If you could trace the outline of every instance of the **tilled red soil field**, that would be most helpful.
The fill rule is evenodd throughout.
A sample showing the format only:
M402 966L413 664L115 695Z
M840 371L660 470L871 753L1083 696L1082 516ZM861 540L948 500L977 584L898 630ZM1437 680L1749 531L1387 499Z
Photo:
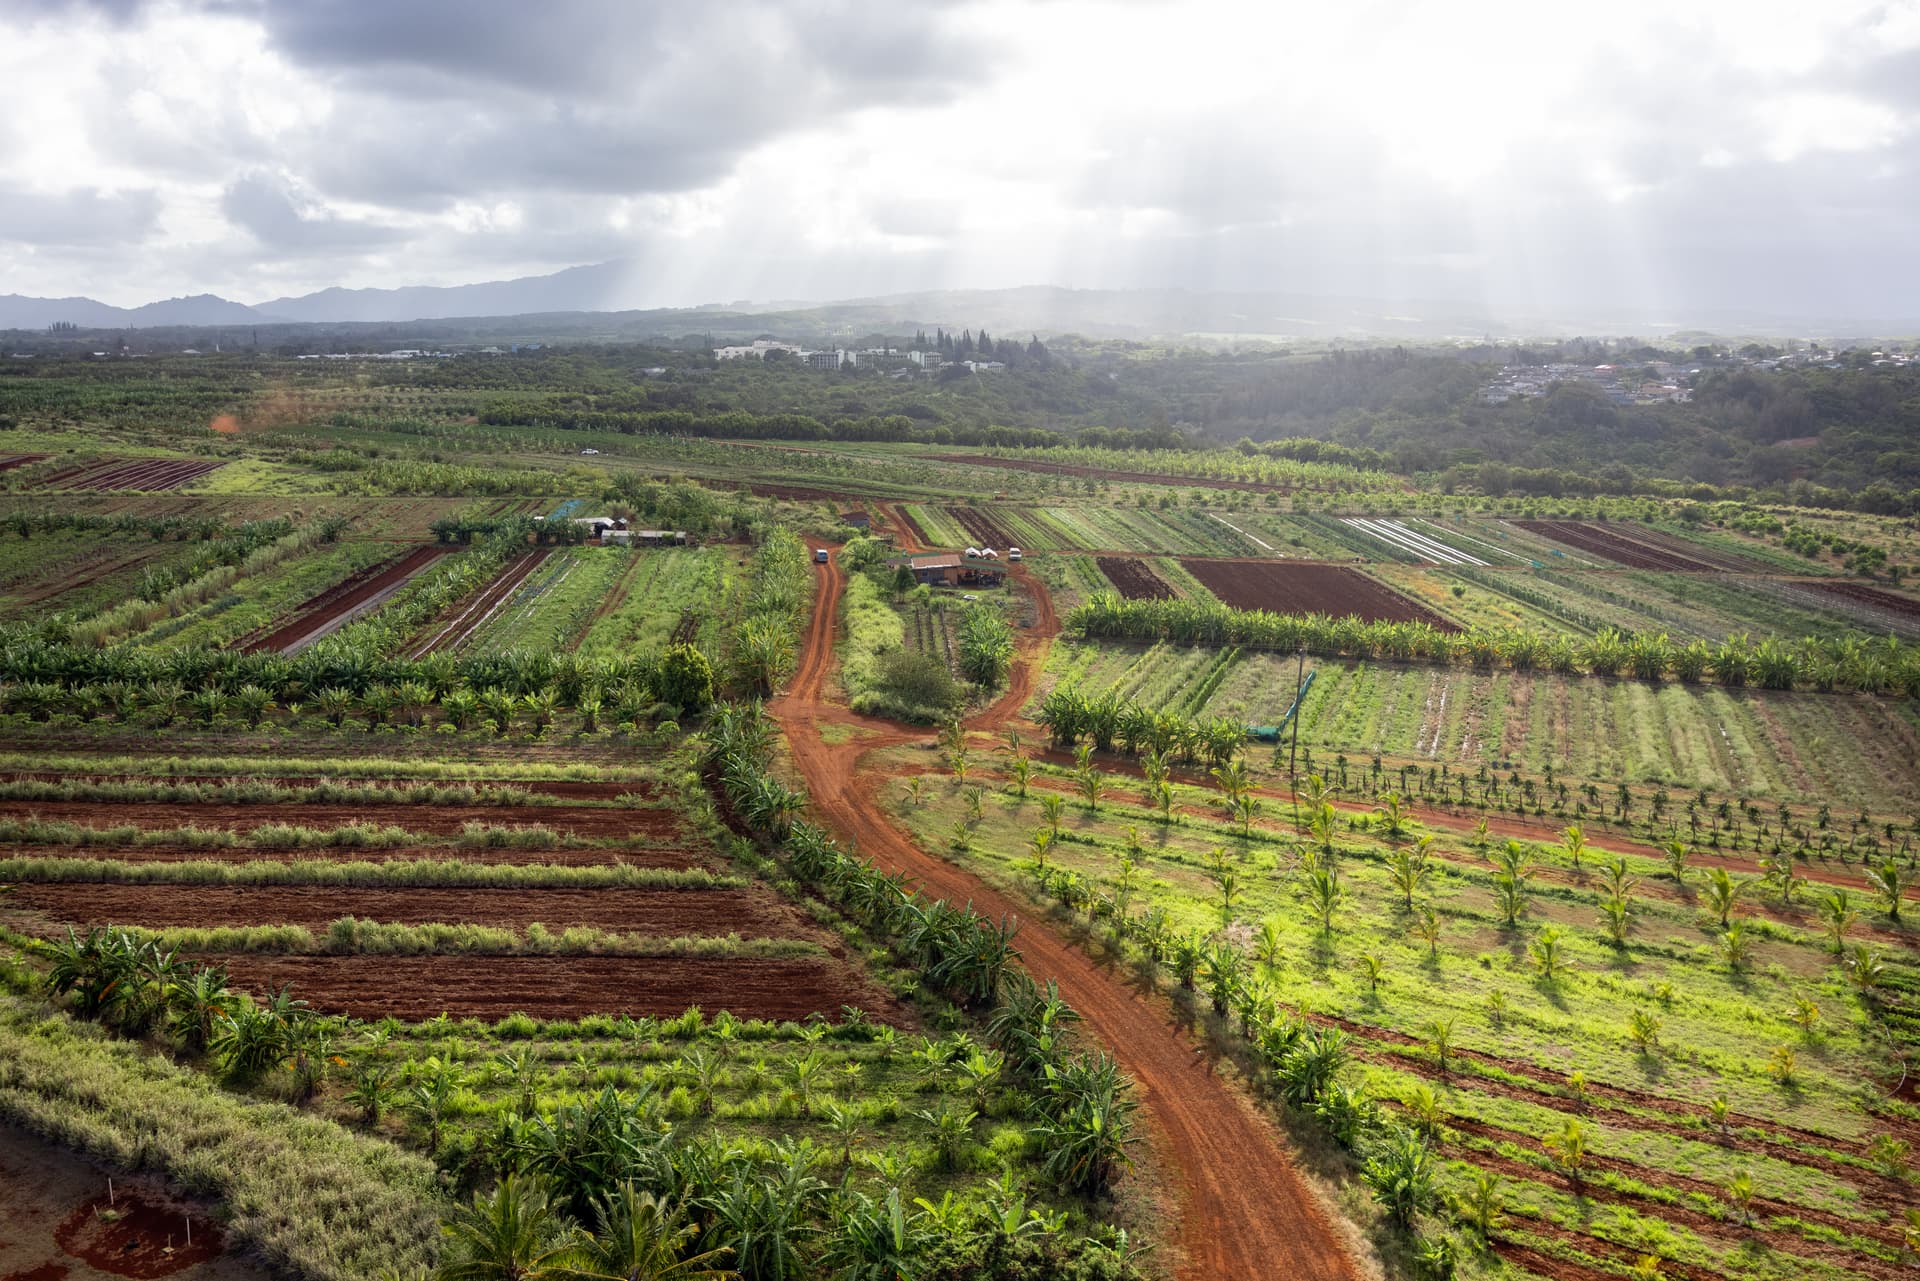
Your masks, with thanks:
M200 848L181 846L0 846L0 857L76 859L124 863L212 862L217 863L284 862L382 863L420 861L452 861L483 865L601 866L623 864L637 867L681 870L702 867L720 870L710 850L668 843L636 846L566 847L539 850L449 845L396 846L387 848L335 847L298 849Z
M661 784L649 780L611 781L563 779L513 779L510 768L502 766L501 774L475 781L475 786L520 788L536 796L580 800L613 800L627 796L655 798L665 794ZM95 773L69 772L0 771L0 781L26 780L49 781L207 783L223 784L232 781L231 776L219 775ZM265 782L284 787L316 786L325 783L377 783L397 786L434 785L435 780L377 779L372 777L323 779L317 776L275 776L258 774L245 776L245 781Z
M441 835L458 833L468 821L508 828L542 826L557 832L599 838L676 834L684 829L681 818L666 809L553 805L521 806L456 806L418 805L142 803L36 801L32 802L0 802L0 817L41 819L105 827L132 825L150 830L194 826L244 830L272 822L330 828L372 821L413 831Z
M114 460L55 473L41 481L39 488L71 490L166 490L180 487L224 465L221 460L161 459L137 459L133 460Z
M990 516L974 508L954 506L945 509L967 532L971 538L979 541L982 545L1002 549L1016 545L1016 540Z
M1716 572L1720 567L1668 547L1630 537L1612 527L1589 523L1557 520L1513 520L1512 525L1612 562L1633 568L1683 572Z
M420 546L394 559L362 571L346 579L300 605L294 616L276 629L241 646L244 652L268 651L294 653L343 624L353 614L398 591L410 579L436 562L441 555L454 549L445 545Z
M520 1011L536 1018L575 1018L595 1012L673 1018L695 1004L709 1013L725 1008L741 1018L803 1019L818 1010L836 1016L843 1005L857 1006L877 1020L908 1028L915 1025L911 1013L844 963L832 958L660 958L503 956L485 957L298 956L293 958L224 953L201 958L225 964L235 985L254 992L274 991L287 984L319 1011L368 1018L394 1017L414 1022L441 1014L494 1020Z
M539 548L530 551L509 564L500 575L465 606L457 609L451 619L432 630L425 639L413 649L410 656L417 659L437 650L457 647L502 607L513 592L552 552L553 548Z
M1101 556L1097 558L1098 567L1125 599L1133 600L1150 599L1172 599L1178 594L1141 560L1132 558Z
M0 457L0 471L7 471L43 460L49 455L43 454L13 454Z
M1913 598L1858 584L1846 582L1830 583L1800 582L1796 586L1852 603L1861 604L1895 613L1907 617L1920 618L1920 602Z
M1453 622L1354 570L1332 565L1250 561L1184 559L1179 563L1226 604L1236 609L1260 609L1288 613L1316 613L1336 617L1356 616L1366 621L1421 622L1450 633L1460 630Z
M799 914L764 890L551 888L375 889L311 886L124 885L91 883L18 884L0 895L0 909L37 918L47 927L125 925L159 928L294 924L317 929L345 916L385 923L461 923L522 928L535 921L554 928L578 926L665 936L803 937L811 931Z

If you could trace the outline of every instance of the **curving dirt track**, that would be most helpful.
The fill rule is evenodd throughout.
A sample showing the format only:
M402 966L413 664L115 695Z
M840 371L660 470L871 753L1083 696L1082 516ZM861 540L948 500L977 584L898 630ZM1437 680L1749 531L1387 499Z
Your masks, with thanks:
M1144 994L1040 921L1026 918L1022 906L966 871L924 852L887 820L878 793L886 778L858 768L866 751L925 738L925 733L857 716L821 697L832 665L838 606L846 581L837 563L815 564L816 597L798 669L787 694L771 705L820 817L876 864L910 874L930 893L970 903L989 916L1022 917L1019 945L1025 965L1039 978L1052 978L1137 1083L1158 1144L1183 1193L1178 1240L1183 1281L1261 1277L1352 1278L1357 1273L1335 1231L1305 1186L1274 1127L1214 1073L1199 1047L1175 1027L1156 996ZM1024 641L1011 683L1026 689L1058 621L1043 588L1028 578L1041 618ZM967 722L968 729L992 730L1008 722L1025 700L1010 693ZM868 731L828 744L819 731L826 722Z

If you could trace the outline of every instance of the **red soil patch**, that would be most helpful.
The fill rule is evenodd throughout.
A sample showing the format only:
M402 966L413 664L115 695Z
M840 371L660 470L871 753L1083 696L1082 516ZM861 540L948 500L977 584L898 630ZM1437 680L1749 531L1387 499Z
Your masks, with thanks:
M1516 520L1511 523L1520 528L1589 553L1606 560L1633 568L1685 572L1713 572L1717 567L1693 556L1681 553L1669 547L1628 537L1612 527L1589 523L1555 520Z
M395 590L453 548L435 545L419 547L396 559L355 574L303 603L291 619L266 635L242 646L244 652L289 652L337 625L336 620Z
M1443 616L1391 590L1356 570L1332 565L1240 560L1183 559L1180 563L1225 604L1238 609L1261 609L1294 614L1314 613L1337 617L1354 616L1366 621L1422 622L1448 633L1461 630Z
M78 1208L55 1230L55 1240L62 1250L101 1271L129 1278L156 1278L176 1274L220 1256L225 1245L219 1229L204 1217L179 1207L151 1201L134 1192L122 1192L110 1206L105 1196Z
M40 488L86 490L163 490L177 488L224 465L222 461L174 459L112 460L90 466L71 468L40 481Z
M37 914L61 926L132 925L155 928L293 924L319 929L346 915L387 924L465 923L522 928L535 921L554 928L581 926L670 937L795 937L808 928L797 914L767 893L747 890L572 888L365 889L328 886L271 886L253 887L53 883L18 885L0 899L0 905Z
M975 508L954 506L945 510L965 529L970 537L986 547L1005 548L1017 545L1015 537L989 515Z
M1910 617L1920 617L1920 602L1913 598L1853 583L1827 583L1801 582L1797 586L1851 603L1865 605Z
M67 802L0 802L0 816L70 822L105 828L131 824L148 830L192 826L243 830L274 822L329 828L371 821L415 831L442 835L458 833L468 821L509 828L543 826L560 833L599 838L676 834L682 830L679 815L664 809L568 806L484 806L304 804L246 804Z
M17 454L0 457L0 471L9 471L36 462L40 461L49 456L45 454Z
M297 994L323 1012L418 1021L445 1012L452 1016L497 1019L520 1011L542 1019L569 1019L592 1013L628 1013L636 1016L673 1017L696 1005L709 1012L726 1009L743 1018L802 1019L817 1011L836 1016L843 1005L858 1006L880 1021L911 1027L912 1014L845 964L832 958L642 958L579 956L420 957L227 955L206 958L225 964L235 985L254 992L273 991L290 982Z
M1099 556L1097 562L1099 569L1109 579L1124 598L1129 600L1150 599L1172 599L1178 594L1141 560L1121 557Z
M377 849L344 847L291 850L234 849L146 846L131 846L0 846L0 857L28 857L94 860L134 864L194 862L234 863L255 862L296 862L377 863L419 861L453 861L481 865L603 866L621 864L642 868L685 869L714 866L711 850L677 845L560 848L543 850L437 845L407 846Z

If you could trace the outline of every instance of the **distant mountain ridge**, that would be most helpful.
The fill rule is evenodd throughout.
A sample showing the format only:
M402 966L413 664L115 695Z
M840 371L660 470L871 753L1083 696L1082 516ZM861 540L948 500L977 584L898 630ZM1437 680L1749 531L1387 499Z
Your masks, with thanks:
M997 335L1077 333L1092 338L1310 339L1359 338L1415 341L1589 335L1658 334L1680 328L1733 334L1860 337L1920 332L1920 319L1792 318L1708 311L1659 322L1615 308L1549 316L1458 301L1311 296L1268 292L1225 293L1162 289L1100 290L1051 286L919 292L826 302L739 303L682 308L633 309L649 285L632 264L617 260L530 277L465 285L351 289L335 287L249 306L208 294L123 309L86 298L49 299L0 294L0 329L42 330L57 321L99 329L244 325L377 324L526 317L574 330L610 330L620 335L713 332L717 338L763 333L822 341L923 327L984 328Z

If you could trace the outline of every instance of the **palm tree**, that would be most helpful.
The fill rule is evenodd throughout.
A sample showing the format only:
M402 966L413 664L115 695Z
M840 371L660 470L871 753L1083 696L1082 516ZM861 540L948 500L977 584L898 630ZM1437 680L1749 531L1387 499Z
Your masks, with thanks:
M1569 856L1573 870L1581 870L1583 857L1588 849L1582 828L1576 823L1568 826L1562 833L1563 847Z
M1422 1026L1421 1032L1427 1039L1434 1052L1436 1062L1443 1076L1448 1073L1452 1042L1453 1019L1433 1019Z
M1529 947L1529 951L1543 979L1550 984L1555 982L1560 974L1566 967L1560 932L1557 928L1548 925L1538 933Z
M1500 913L1502 923L1508 928L1516 928L1519 916L1525 912L1529 899L1525 879L1503 872L1494 877L1494 892L1495 904Z
M568 1265L576 1243L574 1233L555 1209L542 1183L508 1174L490 1195L476 1194L471 1206L462 1208L444 1230L452 1242L447 1256L435 1274L437 1281L560 1281L573 1275Z
M1031 762L1026 755L1017 755L1009 767L1009 776L1014 790L1019 799L1023 800L1027 798L1032 769Z
M1058 794L1050 793L1042 798L1041 804L1042 814L1053 837L1058 839L1064 807L1064 801Z
M732 1255L731 1246L682 1255L699 1231L698 1224L687 1222L662 1201L625 1180L594 1204L598 1230L581 1242L565 1274L573 1281L735 1281L740 1273L720 1266Z
M1374 812L1375 823L1381 835L1390 842L1405 839L1409 832L1410 816L1404 798L1396 792L1386 794L1383 805L1376 808Z
M1428 943L1430 959L1437 960L1437 946L1441 931L1441 923L1436 911L1431 905L1424 905L1414 921L1415 932Z
M1400 846L1391 851L1388 857L1389 878L1395 889L1402 894L1405 911L1412 912L1416 894L1423 888L1427 874L1425 860L1406 847Z
M1858 912L1852 908L1850 895L1846 890L1836 888L1824 895L1819 902L1819 912L1833 952L1837 954L1844 950L1846 933L1849 927L1858 920Z
M1561 1130L1549 1133L1541 1139L1543 1147L1577 1191L1580 1187L1583 1173L1589 1162L1587 1131L1584 1125L1576 1118L1568 1118Z
M1727 928L1719 940L1720 951L1730 970L1738 972L1744 970L1750 962L1755 941L1747 935L1744 923L1734 923Z
M1878 869L1868 865L1864 872L1869 885L1880 899L1882 907L1892 921L1901 921L1901 907L1904 891L1908 884L1908 874L1893 859L1887 859Z
M1666 856L1670 874L1676 883L1685 884L1687 867L1692 852L1685 843L1675 838L1667 842L1661 847Z
M1308 907L1323 931L1332 931L1333 917L1344 897L1344 893L1330 868L1320 867L1309 872L1307 891Z
M1732 878L1724 868L1715 867L1709 871L1706 896L1708 908L1716 917L1723 930L1728 926L1731 913L1748 886L1748 882Z

